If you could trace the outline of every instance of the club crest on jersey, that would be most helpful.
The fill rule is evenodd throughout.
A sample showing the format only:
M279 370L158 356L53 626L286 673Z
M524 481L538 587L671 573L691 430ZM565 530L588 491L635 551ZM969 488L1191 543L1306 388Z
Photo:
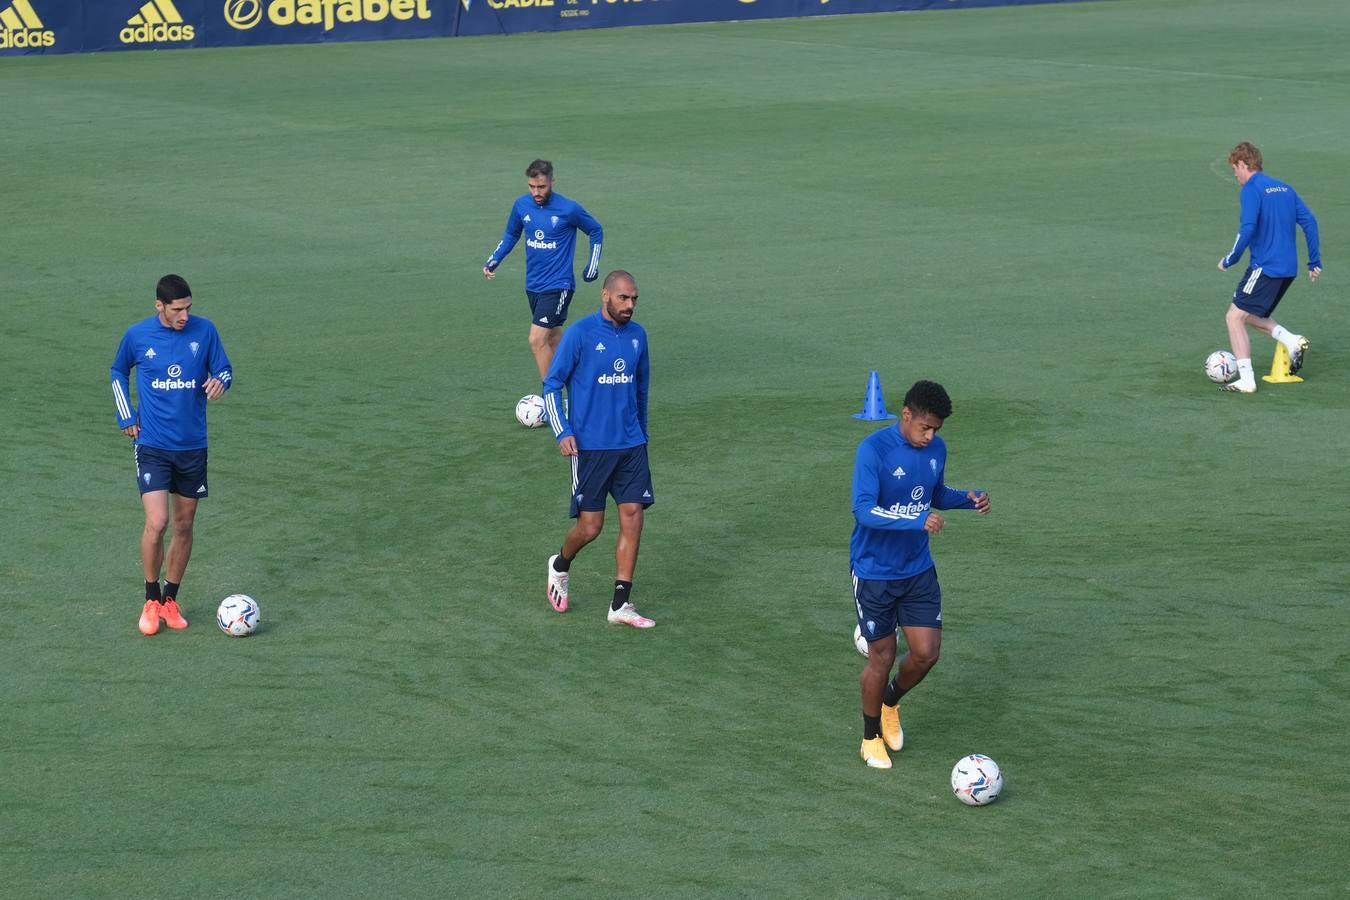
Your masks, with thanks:
M936 472L936 461L934 458L930 458L930 467L935 474Z
M551 217L551 225L556 228L559 221L557 215Z
M189 343L189 347L194 357L197 355L200 345L198 342L194 341Z
M637 338L632 339L632 345L635 352L639 349L639 342Z

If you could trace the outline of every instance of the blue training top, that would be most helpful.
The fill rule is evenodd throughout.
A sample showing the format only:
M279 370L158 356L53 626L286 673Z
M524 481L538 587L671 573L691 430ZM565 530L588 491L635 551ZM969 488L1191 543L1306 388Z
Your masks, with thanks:
M1316 219L1292 187L1258 170L1253 174L1240 190L1240 228L1233 247L1223 261L1225 269L1239 261L1245 249L1250 248L1250 266L1269 277L1292 277L1298 275L1298 259L1295 224L1303 229L1308 251L1308 269L1321 267L1319 232Z
M587 232L590 242L590 256L583 276L586 281L594 281L598 275L603 236L602 226L578 203L555 192L541 208L528 193L516 199L511 208L502 238L487 260L486 267L492 270L510 253L523 232L527 232L526 247L526 290L532 292L575 289L573 265L577 229Z
M931 509L975 509L975 503L963 492L944 485L946 445L936 434L925 449L915 448L904 439L897 424L872 433L860 443L856 455L852 489L852 507L855 523L850 542L850 563L853 576L868 580L894 580L916 576L934 566L929 547L929 537L923 526Z
M219 379L228 391L232 384L231 366L214 324L206 318L190 315L182 332L163 325L157 315L131 325L123 336L110 370L118 428L139 424L140 430L136 445L174 451L205 449L207 445L205 382L212 377ZM130 404L129 377L133 367L137 368L137 396L139 410Z
M548 420L558 441L570 435L574 435L579 450L627 449L647 443L647 410L649 371L647 336L642 326L631 320L626 325L616 325L598 311L568 327L563 335L543 385ZM562 392L566 386L567 406L563 405Z

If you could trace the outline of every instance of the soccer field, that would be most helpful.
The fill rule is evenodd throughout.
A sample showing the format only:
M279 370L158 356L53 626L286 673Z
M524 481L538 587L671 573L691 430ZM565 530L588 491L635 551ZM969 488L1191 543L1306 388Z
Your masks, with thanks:
M1350 344L1345 173L1350 165L1350 9L1340 0L1110 0L1083 4L459 39L0 60L7 223L0 247L0 395L7 426L0 455L0 823L0 895L19 897L1340 897L1348 893L1345 741L1349 732ZM568 468L546 430L522 430L511 417L517 397L536 391L519 246L488 284L479 270L535 156L555 162L558 191L582 202L606 227L603 267L635 272L652 355L651 457L658 502L647 514L634 600L660 624L650 633L606 626L616 518L572 566L572 610L559 617L544 599L544 565L567 529ZM893 412L915 378L941 380L950 392L948 483L990 491L992 516L956 511L932 543L945 593L943 661L903 705L907 744L888 773L864 767L848 559L853 449L878 424L854 420L873 369ZM124 328L151 313L156 279L181 272L233 360L236 385L211 411L211 482L182 596L188 631L138 635L140 514L129 447L116 428L107 371ZM1320 218L1325 274L1293 286L1275 317L1312 340L1301 383L1224 396L1200 372L1206 353L1228 344L1222 318L1239 272L1215 270L1237 227L1238 189L1224 158L1238 140L1252 140ZM994 756L1006 774L1004 797L982 810L958 804L946 783L953 762L971 751ZM216 602L236 590L258 598L265 625L256 637L229 640L212 623ZM596 308L597 285L582 285L572 320ZM1268 368L1273 341L1255 336L1255 366Z

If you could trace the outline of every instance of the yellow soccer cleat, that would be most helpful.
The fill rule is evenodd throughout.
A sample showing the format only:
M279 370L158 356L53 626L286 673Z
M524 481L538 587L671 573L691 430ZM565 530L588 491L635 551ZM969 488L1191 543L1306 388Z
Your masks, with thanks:
M869 767L884 769L890 769L892 764L881 736L870 739L863 739L859 754Z
M904 737L899 715L898 706L888 706L883 703L881 709L881 735L887 747L892 751L900 751L903 746Z

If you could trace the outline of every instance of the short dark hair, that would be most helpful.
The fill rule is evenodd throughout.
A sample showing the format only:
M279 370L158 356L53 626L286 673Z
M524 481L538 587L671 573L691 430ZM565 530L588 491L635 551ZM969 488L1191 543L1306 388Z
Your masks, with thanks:
M184 278L176 274L168 274L160 279L156 287L156 299L167 304L177 300L189 298L192 296L191 290Z
M542 175L549 178L553 178L553 165L549 160L537 159L530 163L526 170L526 174L528 178L534 178Z
M915 414L929 414L945 421L952 413L952 403L946 389L940 384L927 380L919 380L913 384L904 397L903 405Z
M607 274L602 284L604 290L612 290L614 284L621 280L625 280L632 283L636 286L635 278L628 271L620 269L616 269Z

